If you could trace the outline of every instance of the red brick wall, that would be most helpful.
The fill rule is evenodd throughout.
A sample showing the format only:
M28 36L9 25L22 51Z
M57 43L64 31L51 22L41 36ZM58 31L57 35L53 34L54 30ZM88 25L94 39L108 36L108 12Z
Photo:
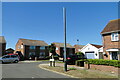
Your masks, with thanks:
M109 57L104 56L104 59L110 59L110 56L108 52L106 52L107 49L116 48L120 48L120 44L119 46L120 42L120 38L119 39L119 41L111 41L111 34L107 34L109 35L103 35L103 50L108 56ZM119 38L120 36L120 35L119 33Z
M84 67L87 69L91 69L98 70L105 72L113 72L117 74L118 74L118 73L120 70L120 68L115 67L111 66L100 65L88 64L90 65L86 64L85 65ZM89 66L89 67L88 68L88 66Z
M1 56L5 55L6 43L0 43L0 56Z
M76 45L74 45L75 49L75 53L80 52L79 50L80 48Z
M23 41L19 40L18 41L16 44L15 51L21 51L21 52L24 56L25 51L24 53L25 46L22 48L20 49L17 47L21 46L22 42Z

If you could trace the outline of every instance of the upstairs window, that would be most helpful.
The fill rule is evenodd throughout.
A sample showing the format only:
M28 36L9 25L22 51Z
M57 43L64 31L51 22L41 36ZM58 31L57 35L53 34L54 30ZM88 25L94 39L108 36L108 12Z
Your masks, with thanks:
M119 37L118 33L112 33L111 36L111 41L118 41L119 39Z
M57 50L58 50L57 46L56 49Z
M41 50L45 50L45 46L41 46L40 48Z
M30 46L30 49L35 49L35 46Z

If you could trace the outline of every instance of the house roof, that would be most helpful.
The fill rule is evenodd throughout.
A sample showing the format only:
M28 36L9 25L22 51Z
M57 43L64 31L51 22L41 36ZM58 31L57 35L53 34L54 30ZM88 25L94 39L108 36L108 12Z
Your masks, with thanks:
M102 46L102 45L90 44L93 46L97 48L101 48Z
M45 42L40 40L36 40L24 39L18 39L21 40L23 43L23 45L27 45L36 46L47 46L49 45Z
M86 45L74 45L75 48L77 48L81 49Z
M55 43L55 45L60 47L64 47L64 43L53 42L54 45ZM73 46L68 43L66 45L67 48L75 48Z
M6 43L6 40L5 40L4 36L0 36L0 43Z
M115 19L117 20L113 20L109 21L109 22L106 26L101 33L102 34L113 32L120 31L120 19Z

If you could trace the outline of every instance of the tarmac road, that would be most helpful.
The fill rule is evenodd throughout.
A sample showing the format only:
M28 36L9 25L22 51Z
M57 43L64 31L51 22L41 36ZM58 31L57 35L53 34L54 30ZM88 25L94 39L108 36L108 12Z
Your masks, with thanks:
M29 80L31 79L34 80L32 79L37 80L35 79L40 80L51 80L49 79L54 80L66 80L64 79L70 80L74 80L69 77L64 75L62 75L52 72L44 70L38 67L39 64L42 64L46 62L44 61L42 62L24 62L14 63L6 64L2 64L2 76L3 80L9 80L7 79L11 80L15 80L13 79L17 80L21 79L19 80L27 80L28 79Z

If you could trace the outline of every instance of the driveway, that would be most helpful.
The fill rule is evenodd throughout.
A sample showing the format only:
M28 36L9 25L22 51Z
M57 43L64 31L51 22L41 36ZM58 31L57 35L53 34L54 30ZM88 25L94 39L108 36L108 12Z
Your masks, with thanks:
M45 61L41 62L23 62L8 64L3 64L2 67L2 78L30 78L31 79L40 78L44 79L45 78L49 79L52 78L52 80L53 80L53 78L56 80L58 80L56 79L61 80L59 79L57 78L61 78L62 79L63 78L70 79L70 77L62 75L52 72L44 70L38 67L39 64L42 64L47 62Z

